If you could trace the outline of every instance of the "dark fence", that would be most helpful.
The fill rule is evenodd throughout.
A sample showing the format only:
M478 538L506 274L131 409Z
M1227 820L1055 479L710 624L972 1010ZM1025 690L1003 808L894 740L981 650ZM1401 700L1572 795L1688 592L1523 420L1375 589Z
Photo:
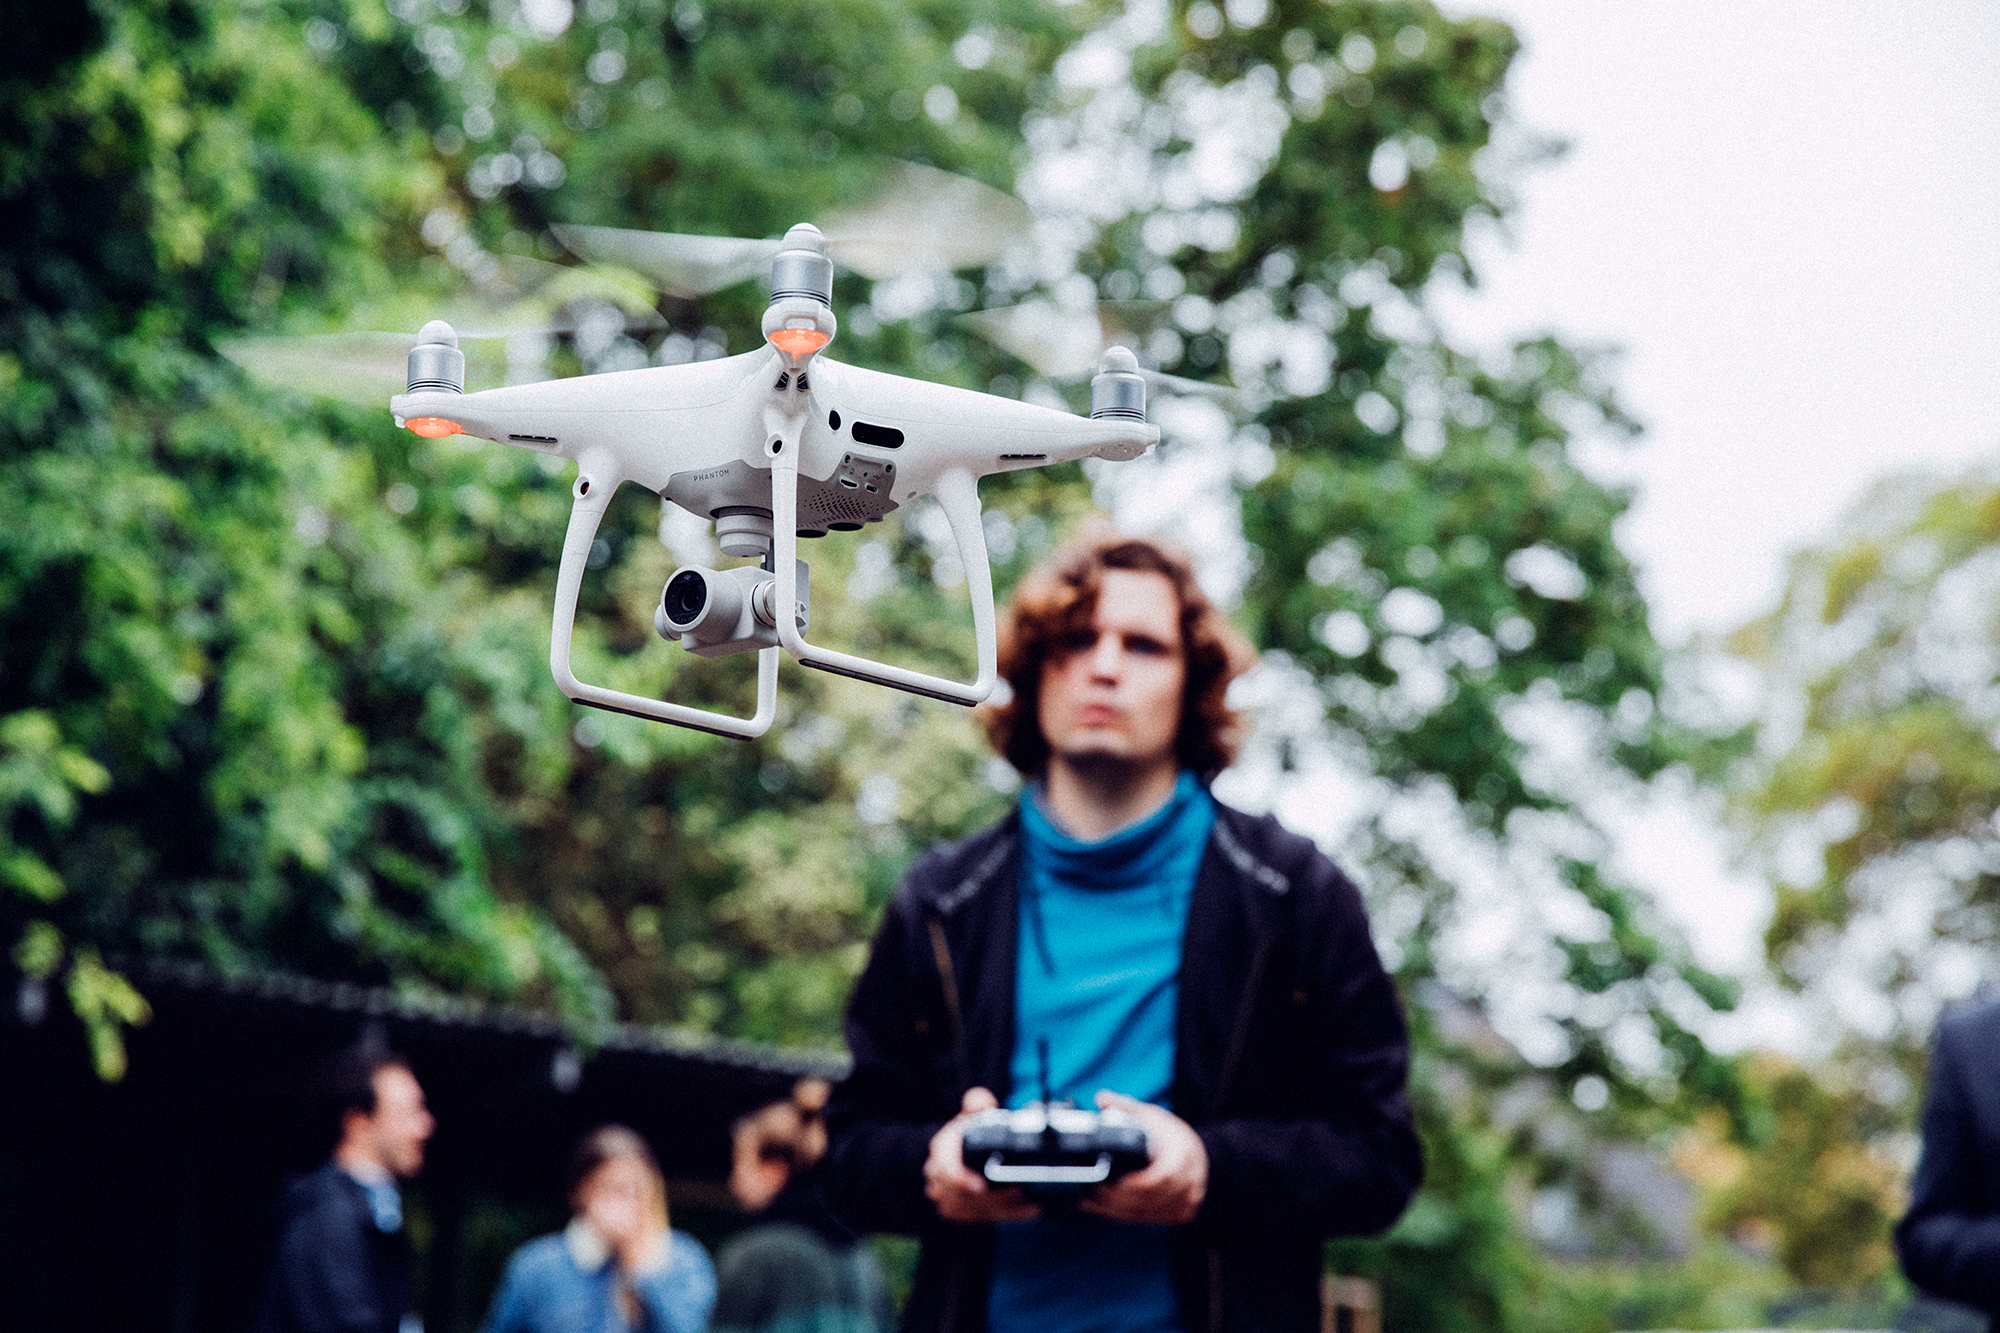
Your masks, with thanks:
M459 1333L476 1325L504 1255L524 1238L563 1221L562 1177L572 1145L586 1129L611 1120L631 1125L650 1140L670 1181L677 1223L714 1242L734 1226L725 1202L729 1125L739 1114L783 1094L800 1075L841 1076L846 1064L836 1055L700 1040L649 1028L617 1027L582 1050L563 1026L546 1016L282 977L223 980L198 969L153 969L138 977L155 1016L129 1037L130 1072L108 1085L91 1071L84 1035L58 993L9 977L0 1025L0 1322L13 1333L100 1329L131 1333L236 1333L250 1323L273 1236L273 1206L285 1177L323 1161L326 1144L303 1113L302 1088L325 1055L363 1037L385 1041L409 1057L439 1122L421 1178L407 1193L411 1236L420 1253L422 1311L428 1333Z

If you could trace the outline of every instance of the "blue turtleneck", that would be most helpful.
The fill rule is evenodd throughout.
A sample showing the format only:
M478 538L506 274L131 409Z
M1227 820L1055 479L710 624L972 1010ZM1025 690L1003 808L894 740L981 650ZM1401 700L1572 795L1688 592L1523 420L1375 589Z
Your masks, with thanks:
M1039 1042L1047 1041L1052 1095L1090 1108L1105 1088L1167 1107L1175 1057L1175 1023L1182 944L1196 875L1216 816L1213 800L1191 774L1183 773L1163 808L1096 843L1072 839L1049 820L1031 791L1021 801L1022 849L1011 1106L1019 1107L1042 1096ZM1171 1279L1166 1229L1069 1214L998 1227L995 1276L988 1311L992 1332L1101 1330L1105 1333L1168 1333L1181 1327Z

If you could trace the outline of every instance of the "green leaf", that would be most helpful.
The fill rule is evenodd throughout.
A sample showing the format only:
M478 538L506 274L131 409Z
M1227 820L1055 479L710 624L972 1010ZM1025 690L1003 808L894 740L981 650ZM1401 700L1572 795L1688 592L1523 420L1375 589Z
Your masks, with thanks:
M123 1037L124 1028L146 1024L151 1018L150 1006L123 976L103 966L95 950L83 948L73 957L66 988L73 1009L85 1027L96 1072L107 1083L121 1080L128 1066Z
M30 920L10 955L25 976L44 981L53 976L61 965L64 955L64 944L61 932L50 922L39 920Z

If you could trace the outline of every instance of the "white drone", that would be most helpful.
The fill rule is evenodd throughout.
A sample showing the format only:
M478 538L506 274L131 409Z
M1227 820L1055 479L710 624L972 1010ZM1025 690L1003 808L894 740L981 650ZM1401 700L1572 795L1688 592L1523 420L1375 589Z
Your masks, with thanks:
M1146 381L1129 349L1106 349L1091 385L1091 417L968 390L847 366L822 355L838 329L831 303L833 266L820 230L804 223L789 230L771 264L772 296L762 320L764 346L728 358L464 393L464 358L451 325L433 320L408 356L408 391L390 400L396 423L431 439L465 433L573 460L578 470L555 596L550 665L557 685L578 703L746 740L763 735L774 718L779 647L807 666L971 707L987 699L997 679L995 610L976 482L987 474L1086 458L1132 460L1159 442L1159 430L1145 421ZM570 658L578 595L596 533L615 490L628 480L714 523L723 554L760 560L757 566L679 569L666 584L654 620L659 634L704 657L759 652L756 713L741 718L592 685L576 679ZM969 581L978 671L970 683L949 680L808 643L808 568L797 556L797 539L860 529L926 493L936 496L949 522Z

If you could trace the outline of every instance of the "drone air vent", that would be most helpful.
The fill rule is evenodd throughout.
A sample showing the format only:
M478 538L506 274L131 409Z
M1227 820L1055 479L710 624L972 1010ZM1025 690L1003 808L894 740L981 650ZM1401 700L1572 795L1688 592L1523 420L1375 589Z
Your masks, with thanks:
M904 441L904 433L898 429L858 420L851 423L851 436L858 442L885 448L900 448Z
M837 492L820 490L805 498L805 507L811 511L812 516L836 525L840 521L863 523L875 517L876 506L856 498L850 498Z

